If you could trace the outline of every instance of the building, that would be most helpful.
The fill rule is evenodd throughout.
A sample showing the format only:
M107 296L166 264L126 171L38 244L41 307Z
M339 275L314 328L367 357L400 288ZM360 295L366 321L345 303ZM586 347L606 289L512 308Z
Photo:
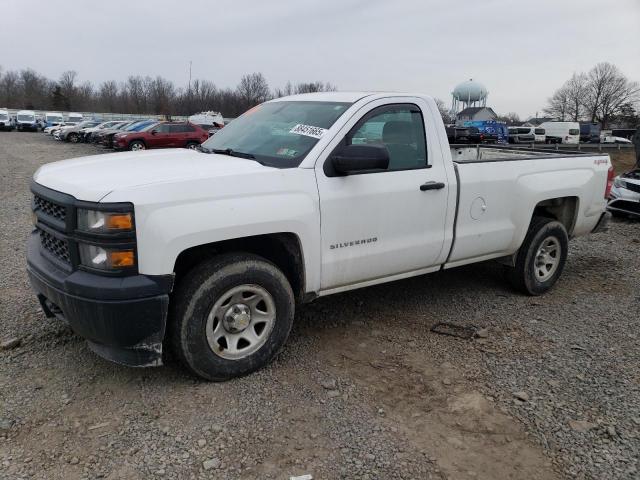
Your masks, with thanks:
M495 120L497 119L497 115L491 107L486 107L468 107L464 109L457 114L456 121L456 125L462 125L468 121L484 121Z

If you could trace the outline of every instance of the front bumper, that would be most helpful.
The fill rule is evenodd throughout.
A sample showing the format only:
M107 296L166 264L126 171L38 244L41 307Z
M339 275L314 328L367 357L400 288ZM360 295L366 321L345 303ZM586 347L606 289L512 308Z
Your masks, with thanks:
M170 292L173 280L173 275L152 276L138 275L119 277L110 277L78 270L71 272L62 269L53 263L42 253L38 234L34 232L29 239L27 249L27 269L29 278L47 317L58 317L68 322L75 333L86 339L94 352L107 359L127 366L154 366L162 364L162 346L166 325Z
M640 217L640 192L636 192L626 188L614 186L611 191L609 201L607 205L607 210L614 212L619 212L636 217Z

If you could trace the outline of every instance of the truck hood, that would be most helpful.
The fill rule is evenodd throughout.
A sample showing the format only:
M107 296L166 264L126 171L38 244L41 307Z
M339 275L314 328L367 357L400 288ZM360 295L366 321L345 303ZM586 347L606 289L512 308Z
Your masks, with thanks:
M113 191L151 184L173 182L190 179L199 179L210 177L234 176L273 169L251 160L215 154L209 154L187 149L166 149L151 151L114 153L83 157L46 164L38 169L34 175L35 182L51 189L71 195L80 200L91 201L99 201Z

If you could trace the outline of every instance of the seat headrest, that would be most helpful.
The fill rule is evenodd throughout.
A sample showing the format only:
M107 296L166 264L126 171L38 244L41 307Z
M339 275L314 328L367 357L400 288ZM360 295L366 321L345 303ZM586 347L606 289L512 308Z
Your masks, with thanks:
M383 142L386 144L410 144L415 142L414 133L411 122L405 121L387 121L383 128Z

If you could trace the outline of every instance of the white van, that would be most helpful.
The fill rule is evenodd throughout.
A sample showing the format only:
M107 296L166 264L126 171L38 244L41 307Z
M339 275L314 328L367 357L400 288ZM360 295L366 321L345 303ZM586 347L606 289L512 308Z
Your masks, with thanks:
M67 125L74 125L79 123L83 121L83 115L79 113L70 113L67 115L67 119L65 123Z
M546 143L546 132L544 128L539 127L535 127L533 130L534 134L534 142L537 143Z
M8 110L4 109L0 109L0 130L9 130L9 131L13 129L13 123L11 120Z
M546 137L545 142L550 143L575 144L579 144L580 138L580 126L578 122L544 122L538 128L544 129Z
M50 127L62 124L64 121L62 113L56 112L46 112L44 116L45 126L46 127Z
M33 131L38 131L38 123L36 117L35 112L31 110L22 110L17 112L16 117L16 126L19 131L24 131L28 130Z

